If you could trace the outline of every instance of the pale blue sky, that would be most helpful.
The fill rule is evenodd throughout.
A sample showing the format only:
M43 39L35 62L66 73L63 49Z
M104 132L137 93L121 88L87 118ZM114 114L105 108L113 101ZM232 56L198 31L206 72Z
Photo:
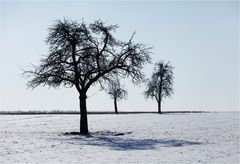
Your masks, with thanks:
M78 110L78 95L74 88L70 89L68 88L52 89L39 87L33 90L29 89L27 90L25 85L26 81L21 75L21 71L18 66L27 66L31 63L38 64L41 56L47 54L48 48L44 42L47 35L47 29L54 20L66 17L75 20L80 20L84 19L88 24L94 20L101 19L110 24L118 24L120 28L116 32L116 37L122 40L127 40L131 36L132 32L136 31L135 41L141 42L154 46L152 58L153 63L163 59L167 61L171 61L175 67L174 71L175 75L175 82L174 86L175 94L170 98L164 101L163 106L163 110L200 110L219 111L239 110L239 1L206 1L202 2L180 1L157 1L151 2L143 1L101 2L61 1L1 1L1 55L0 62L1 66L0 79L1 86L0 95L0 110ZM128 80L124 80L125 85L129 92L128 99L124 100L119 103L119 110L141 110L156 111L157 107L156 103L151 100L146 100L143 95L145 85L138 87L134 87ZM100 92L98 87L93 87L88 94L88 110L113 110L113 103L109 96L103 92ZM147 65L144 70L147 77L150 77L153 67L152 65Z

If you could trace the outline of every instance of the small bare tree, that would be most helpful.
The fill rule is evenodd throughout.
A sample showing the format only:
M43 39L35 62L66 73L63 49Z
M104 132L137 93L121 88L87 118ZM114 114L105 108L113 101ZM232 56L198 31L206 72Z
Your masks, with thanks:
M116 25L106 25L100 20L94 22L88 25L83 22L79 23L75 21L64 19L63 21L57 20L49 29L49 33L46 42L49 46L49 54L42 59L39 66L35 66L30 70L25 70L24 73L26 77L31 79L27 82L28 87L34 88L40 85L47 85L54 88L62 86L69 87L75 87L79 94L80 108L80 134L88 134L87 108L86 104L87 92L91 86L97 83L103 84L117 75L121 75L123 77L131 77L133 82L136 83L140 82L144 76L141 70L144 64L150 62L150 56L149 56L151 47L148 47L143 44L133 42L133 36L127 41L121 41L116 39L112 33L119 27Z
M127 90L125 90L123 86L122 87L118 78L115 78L117 79L110 82L109 81L109 85L107 91L108 93L114 101L114 109L116 114L118 114L117 100L118 101L122 99L127 97Z
M164 61L160 61L160 62L155 64L155 66L154 71L150 80L148 78L147 83L145 94L148 99L150 97L156 100L158 104L158 113L161 113L161 105L162 99L171 96L173 93L173 78L174 80L173 71L173 67L170 62L165 63Z

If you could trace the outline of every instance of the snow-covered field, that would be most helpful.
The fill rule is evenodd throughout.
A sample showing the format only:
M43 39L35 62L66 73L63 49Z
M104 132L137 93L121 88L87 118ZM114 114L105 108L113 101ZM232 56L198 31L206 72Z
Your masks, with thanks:
M63 135L64 132L78 131L79 127L79 115L1 115L0 128L1 126L0 151L0 164L11 163L102 163L142 163L146 164L153 163L167 163L174 164L178 163L187 164L203 163L230 164L238 164L240 152L239 147L239 112L234 112L230 113L166 114L161 115L157 114L127 114L117 115L111 114L107 115L89 115L89 130L93 133L88 137L72 135ZM124 135L114 135L118 133L124 133Z

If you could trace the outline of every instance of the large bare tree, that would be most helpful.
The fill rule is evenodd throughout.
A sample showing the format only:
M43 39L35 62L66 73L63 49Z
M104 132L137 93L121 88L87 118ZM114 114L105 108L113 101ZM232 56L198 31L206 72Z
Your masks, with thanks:
M124 86L121 85L119 78L116 78L109 82L107 90L107 92L111 97L114 101L114 109L116 114L118 114L117 100L118 101L122 99L127 97L127 92L128 94L127 90L124 89Z
M147 98L150 97L156 100L158 104L158 113L161 113L161 105L162 99L171 96L173 93L173 78L174 80L173 71L173 67L170 62L165 63L164 61L161 61L155 64L155 66L154 71L152 75L150 81L148 78L147 83L147 87L145 93L145 94Z
M88 134L87 108L86 106L87 92L93 84L99 83L104 87L104 83L117 75L124 77L131 77L133 82L136 83L140 82L144 76L141 70L144 64L150 62L150 56L149 56L151 48L143 44L133 42L133 36L127 41L121 41L115 38L112 33L119 27L116 25L107 25L100 20L95 21L90 24L65 19L63 20L57 20L49 29L49 33L46 42L49 46L49 54L42 58L40 65L36 66L33 65L32 69L23 71L27 79L29 77L28 87L34 88L40 85L54 87L58 87L62 86L69 87L75 87L79 94L80 106L80 111L81 115L80 120L80 134Z

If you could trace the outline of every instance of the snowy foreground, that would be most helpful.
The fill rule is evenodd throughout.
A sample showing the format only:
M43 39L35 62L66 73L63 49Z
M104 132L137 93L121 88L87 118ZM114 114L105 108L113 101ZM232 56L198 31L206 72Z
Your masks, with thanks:
M178 163L187 164L203 163L230 164L238 164L240 152L239 147L239 112L233 112L231 113L218 113L172 114L128 114L116 115L112 114L100 115L89 115L89 129L92 133L88 137L73 135L63 135L64 132L78 131L79 127L79 115L1 115L0 128L1 126L0 151L0 164L11 163L93 163L142 163L146 164L153 163L167 163L174 164Z

